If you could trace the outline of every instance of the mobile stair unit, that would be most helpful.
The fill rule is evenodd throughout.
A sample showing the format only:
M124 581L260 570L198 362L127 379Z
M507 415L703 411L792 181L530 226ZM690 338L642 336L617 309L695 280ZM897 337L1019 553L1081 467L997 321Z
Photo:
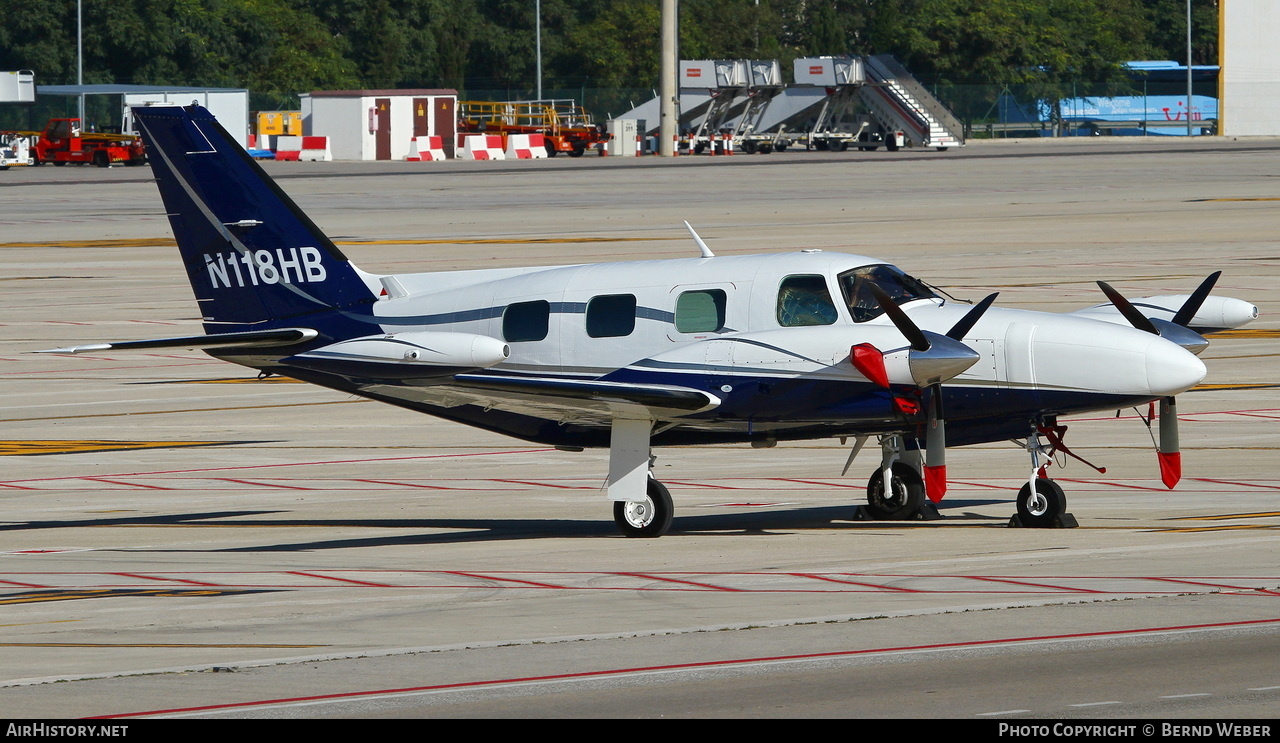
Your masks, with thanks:
M825 88L827 94L816 115L806 128L806 132L797 136L793 143L802 145L811 150L845 151L851 144L860 144L865 149L873 149L881 142L884 132L879 122L871 115L861 112L859 92L866 84L865 68L861 57L819 57L799 58L794 61L794 73L797 84Z
M963 127L955 116L889 54L864 57L867 84L858 89L859 97L868 110L891 132L900 132L910 146L932 147L941 150L964 145Z

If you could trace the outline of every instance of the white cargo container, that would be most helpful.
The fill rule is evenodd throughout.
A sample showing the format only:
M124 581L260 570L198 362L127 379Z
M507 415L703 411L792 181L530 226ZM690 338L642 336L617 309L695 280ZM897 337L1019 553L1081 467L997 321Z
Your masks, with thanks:
M196 103L212 112L222 126L243 147L247 147L249 131L249 91L242 89L189 89L185 90L159 90L122 93L123 113L121 133L138 133L132 119L131 108L139 106L185 106Z
M0 71L0 103L35 103L35 92L34 73L29 70L21 70L17 71Z

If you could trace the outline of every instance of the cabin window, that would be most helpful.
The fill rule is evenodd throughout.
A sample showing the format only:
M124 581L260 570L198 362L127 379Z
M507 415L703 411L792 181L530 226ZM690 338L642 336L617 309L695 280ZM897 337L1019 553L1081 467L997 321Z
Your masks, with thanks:
M726 294L722 289L688 291L681 294L677 301L675 315L675 324L677 332L686 333L713 332L721 330L725 323Z
M780 285L777 302L777 320L782 327L793 327L834 324L839 316L828 290L825 277L818 275L799 275L785 278Z
M586 327L588 336L595 338L629 336L635 328L636 308L636 297L629 295L605 295L594 297L588 302L586 310Z
M859 323L879 317L884 311L870 288L874 284L897 305L923 298L932 298L937 296L926 284L906 274L896 267L884 263L862 267L840 274L838 282L853 320Z
M507 306L502 316L502 330L504 340L508 342L541 341L548 336L550 305L548 301L538 300L511 304Z

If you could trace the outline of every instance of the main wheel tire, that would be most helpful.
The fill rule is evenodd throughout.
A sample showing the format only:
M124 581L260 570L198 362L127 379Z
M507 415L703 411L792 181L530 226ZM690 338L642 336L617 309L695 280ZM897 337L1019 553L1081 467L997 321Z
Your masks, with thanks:
M877 469L870 478L867 488L868 511L876 520L905 520L919 511L925 496L925 487L921 477L914 467L902 462L896 462L892 469L891 485L887 496L883 483L883 470Z
M1046 478L1037 478L1036 483L1036 495L1032 497L1029 484L1024 484L1020 490L1017 499L1017 512L1019 520L1024 527L1043 528L1052 527L1057 519L1066 509L1066 498L1062 489L1054 480Z
M668 489L655 479L649 477L646 500L641 502L614 501L614 521L624 536L634 538L656 538L666 533L672 523L674 507Z

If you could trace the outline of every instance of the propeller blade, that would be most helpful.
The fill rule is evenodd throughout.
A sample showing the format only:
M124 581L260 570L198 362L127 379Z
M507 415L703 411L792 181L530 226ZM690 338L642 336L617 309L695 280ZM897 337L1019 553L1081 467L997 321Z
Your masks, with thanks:
M1221 270L1210 275L1204 280L1172 318L1173 323L1186 327L1194 317L1207 297L1208 297L1221 274Z
M1176 403L1174 397L1161 398L1159 410L1159 438L1158 455L1162 481L1168 489L1173 489L1181 479L1181 469L1180 446L1178 433Z
M1159 332L1151 321L1118 292L1103 281L1096 282L1110 301L1134 328L1159 336Z
M925 453L924 474L926 495L932 503L939 503L945 495L947 487L947 481L945 459L945 421L942 398L942 389L941 384L930 386L931 394L928 419L925 435Z
M945 336L961 342L964 337L973 327L987 310L998 296L998 292L989 295L977 304L954 326L947 332Z
M892 301L885 292L873 283L868 283L868 287L880 306L893 323L904 336L915 351L927 351L932 345L921 330L896 303Z

